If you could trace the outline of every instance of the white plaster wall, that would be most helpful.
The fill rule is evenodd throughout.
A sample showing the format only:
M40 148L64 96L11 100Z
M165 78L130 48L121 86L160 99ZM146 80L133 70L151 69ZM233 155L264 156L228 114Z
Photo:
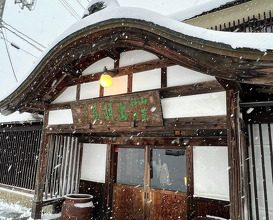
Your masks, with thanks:
M132 89L133 92L142 91L146 90L157 89L161 87L161 69L153 69L155 70L151 70L137 73L133 74L133 78Z
M63 110L53 110L49 111L49 115L48 122L49 125L68 124L73 124L73 120L72 113L71 109L65 109Z
M163 115L164 118L171 118L188 117L209 116L222 115L226 115L226 92L218 92L216 93L212 93L196 95L178 97L163 99L161 100Z
M74 101L76 100L76 96L77 86L69 86L71 87L67 87L52 103L54 104L59 103L61 103Z
M107 145L105 144L90 144L85 143L83 146L82 166L81 169L81 179L86 180L97 182L105 183L105 177L106 163Z
M80 100L94 98L99 97L100 85L99 81L93 81L95 82L90 82L81 84L80 95Z
M104 58L96 62L85 69L82 73L82 75L88 75L100 72L104 72L103 71L105 65L108 70L114 69L114 60L109 57L105 57L107 58Z
M104 96L115 95L126 93L127 93L128 77L126 74L125 76L115 77L113 79L113 83L111 87L105 88L104 89Z
M264 180L262 172L262 167L261 150L259 128L258 124L254 124L253 127L254 152L255 156L256 175L256 179L258 198L258 211L260 219L266 219L265 213L264 186ZM265 170L266 176L265 181L267 189L267 198L269 210L269 219L273 219L273 190L272 175L270 155L270 149L268 127L266 123L261 125L262 130L264 154ZM256 214L255 204L255 200L252 198L255 198L254 189L254 179L253 174L252 165L250 167L250 183L252 203L252 212ZM254 164L253 163L253 159L252 150L253 149L249 148L249 156L250 164ZM273 137L273 127L271 123L271 134ZM253 220L257 220L255 214L253 214ZM249 132L250 135L250 129ZM251 139L250 142L251 144Z
M152 60L158 59L159 58L155 55L151 53L141 50L134 50L132 51L124 52L120 54L120 57L119 66L122 67L135 64Z
M207 146L193 146L193 158L194 180L194 196L200 197L217 199L222 200L229 200L229 187L228 164L228 152L227 147Z
M215 80L215 77L200 73L180 66L172 66L167 68L167 86L169 87L174 86L185 85L203 82Z

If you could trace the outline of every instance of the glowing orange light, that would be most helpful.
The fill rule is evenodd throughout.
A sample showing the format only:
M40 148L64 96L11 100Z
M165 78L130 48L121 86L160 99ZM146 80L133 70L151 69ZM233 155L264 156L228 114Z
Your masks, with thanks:
M111 86L113 82L113 80L111 76L107 74L102 74L100 78L100 83L102 87L107 88Z

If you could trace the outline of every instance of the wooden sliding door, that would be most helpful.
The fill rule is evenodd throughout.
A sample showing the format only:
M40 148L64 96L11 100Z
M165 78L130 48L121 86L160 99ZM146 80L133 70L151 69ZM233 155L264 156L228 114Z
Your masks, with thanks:
M114 219L133 219L137 220L146 219L162 220L173 219L187 219L187 176L186 155L184 149L174 149L166 147L157 148L152 146L146 146L137 148L129 147L121 147L115 148L114 165L113 203L112 203Z

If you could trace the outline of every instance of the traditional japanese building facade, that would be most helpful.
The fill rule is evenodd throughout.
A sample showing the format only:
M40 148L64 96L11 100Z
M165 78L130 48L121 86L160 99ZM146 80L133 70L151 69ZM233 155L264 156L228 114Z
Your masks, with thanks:
M234 48L220 39L216 41L189 35L173 27L180 22L154 14L147 16L147 12L139 9L120 8L115 5L85 18L66 33L62 39L48 51L21 86L11 95L0 103L2 114L9 114L15 111L44 113L44 122L33 204L33 218L40 218L42 206L53 205L57 211L65 195L73 193L88 193L94 196L95 209L93 214L99 219L189 219L212 216L230 219L258 219L264 216L269 218L271 212L269 207L272 183L268 171L272 170L269 159L264 160L264 152L268 152L272 163L272 141L256 143L253 132L260 131L259 136L263 138L264 129L271 138L270 114L271 95L273 56L272 50L262 51L255 48L244 46ZM260 190L257 185L257 172L250 168L255 161L255 149L261 149L263 167L262 174L265 184ZM112 87L105 88L100 85L100 77L106 72L113 77ZM256 195L264 191L264 209ZM98 5L94 4L89 7L90 11L94 11ZM249 126L250 140L246 137L248 133L247 126ZM256 185L249 184L252 177ZM253 125L253 121L261 123Z

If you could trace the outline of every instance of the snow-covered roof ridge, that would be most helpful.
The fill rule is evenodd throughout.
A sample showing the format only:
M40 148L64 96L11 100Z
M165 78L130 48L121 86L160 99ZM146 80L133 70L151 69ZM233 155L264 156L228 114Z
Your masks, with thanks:
M233 2L236 0L218 0L216 1L212 0L195 6L178 11L174 13L169 14L168 17L172 18L179 21L183 21L192 18L205 12L207 12L214 9L231 2Z
M46 57L54 53L55 50L59 50L67 40L69 38L77 37L78 33L85 31L90 34L96 31L96 28L104 25L105 24L112 24L119 23L120 26L130 22L140 23L147 28L147 27L152 31L156 29L161 29L168 33L174 34L179 38L187 39L189 41L197 40L202 41L202 45L212 45L220 47L218 48L231 47L228 49L246 48L252 50L259 50L263 52L273 49L272 33L244 33L222 32L211 30L189 25L152 11L144 9L131 7L108 7L104 9L84 18L74 24L69 28L50 45L36 61L32 68L26 76L24 80L28 78L31 79L32 75L39 67L39 65L46 61ZM13 88L13 90L6 93L2 98L8 97L7 100L12 96L8 96L18 88ZM19 82L16 86L20 86ZM22 90L24 85L22 84ZM2 105L1 101L0 105Z

